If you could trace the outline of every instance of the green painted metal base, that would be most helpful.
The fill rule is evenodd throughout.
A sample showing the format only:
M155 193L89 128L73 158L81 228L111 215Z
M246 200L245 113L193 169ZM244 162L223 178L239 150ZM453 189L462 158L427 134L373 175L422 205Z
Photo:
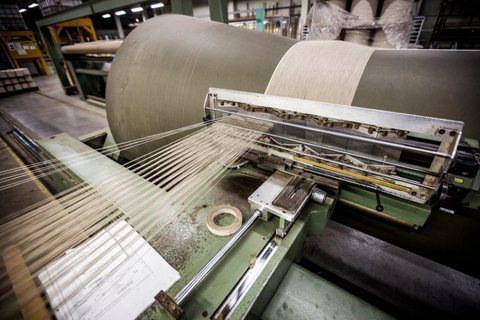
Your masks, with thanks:
M207 228L205 222L207 213L215 206L227 204L233 205L240 209L243 214L244 221L250 217L252 213L247 199L271 174L250 164L239 169L231 170L212 190L193 206L155 236L150 243L181 275L182 279L166 292L173 298L199 271L230 238L213 235ZM301 257L305 238L310 235L321 234L334 209L336 194L331 194L324 204L309 203L305 208L269 263L234 313L231 319L241 318L244 314L261 315L295 258ZM277 216L268 221L258 220L220 263L211 274L186 301L182 306L188 319L204 319L206 314L210 318L251 264L252 258L256 257L274 234L279 222ZM103 157L93 164L77 166L68 165L70 169L58 177L57 181L63 189L74 183L68 178L83 182L93 183L99 177L100 173L118 168L119 164L109 158ZM60 134L51 139L44 139L39 142L46 154L54 158L64 158L69 155L78 154L76 160L83 155L79 154L92 149L81 142L65 134ZM159 304L155 302L139 318L144 319L164 319L165 317Z
M384 319L395 319L395 318L346 291L338 287L294 263L292 264L280 286L271 300L261 318L265 320L272 320L293 319L297 320L324 319L355 319L359 320Z
M410 223L416 226L423 226L428 218L431 212L430 204L419 204L407 201L385 194L381 194L380 197L382 206L384 207L384 211L380 213L400 220L406 222ZM341 201L345 201L371 210L376 211L377 202L375 193L367 190L356 187L345 185L343 185L340 194Z

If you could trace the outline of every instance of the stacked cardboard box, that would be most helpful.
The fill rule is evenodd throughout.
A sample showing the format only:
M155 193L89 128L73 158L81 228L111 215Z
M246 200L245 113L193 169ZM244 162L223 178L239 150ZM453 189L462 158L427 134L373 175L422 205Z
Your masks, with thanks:
M12 69L4 70L0 71L0 94L8 92L16 92L18 91L22 92L29 89L34 89L38 88L30 74L29 70L25 68L20 68L18 69Z

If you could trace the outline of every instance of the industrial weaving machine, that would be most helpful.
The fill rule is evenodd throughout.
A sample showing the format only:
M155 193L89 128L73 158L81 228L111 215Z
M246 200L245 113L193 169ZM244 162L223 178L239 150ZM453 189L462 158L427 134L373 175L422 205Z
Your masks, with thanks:
M479 206L478 133L470 124L479 118L475 108L479 92L463 93L480 81L477 74L451 96L434 86L425 89L439 101L434 109L455 99L459 116L445 117L444 111L430 113L431 105L416 97L416 86L430 82L429 72L438 72L438 61L451 53L433 52L426 60L434 60L422 77L408 79L409 70L401 60L412 61L405 52L364 50L352 45L331 58L338 59L335 74L315 73L325 57L292 54L307 44L191 18L173 16L151 19L132 33L118 50L108 79L107 103L110 132L95 133L78 140L63 133L37 142L45 160L43 167L55 181L61 194L41 207L32 208L32 218L22 216L6 222L7 244L2 257L23 317L82 319L125 317L143 319L169 319L314 318L321 307L309 302L312 296L300 296L309 305L302 314L275 311L275 293L288 272L306 273L296 262L301 260L305 238L321 234L339 203L418 229L424 226L433 209L442 208L447 197L472 208ZM281 66L297 55L299 68L315 69L313 74L300 73L306 80L295 89L297 94L287 92L301 80L286 76ZM383 65L402 70L387 81L393 88L379 85L382 75L370 78ZM387 313L370 305L363 305L359 318L391 318ZM473 72L478 53L465 53L461 72ZM19 224L30 231L24 239L9 229ZM321 279L311 274L307 280L316 283L319 296L325 286ZM336 42L314 43L320 50L337 47ZM360 299L349 295L344 302L360 308ZM320 78L336 87L317 86ZM363 81L378 85L373 94ZM450 84L457 80L453 74L442 80ZM162 267L148 274L150 264ZM139 268L133 255L148 267ZM102 292L106 281L116 284ZM108 235L123 247L117 250ZM232 38L246 40L235 45ZM394 81L409 81L404 87ZM457 186L454 194L447 188ZM326 98L311 95L326 94Z

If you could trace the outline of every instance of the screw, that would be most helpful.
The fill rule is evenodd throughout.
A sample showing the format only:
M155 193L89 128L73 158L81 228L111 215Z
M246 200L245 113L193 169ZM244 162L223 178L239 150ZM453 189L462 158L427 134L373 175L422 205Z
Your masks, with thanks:
M443 129L441 129L437 132L440 134L444 134L445 132L445 130Z
M208 312L206 311L205 310L202 314L203 317L207 317L208 316Z
M455 131L451 131L450 133L450 137L451 135L452 137L456 135L456 132Z

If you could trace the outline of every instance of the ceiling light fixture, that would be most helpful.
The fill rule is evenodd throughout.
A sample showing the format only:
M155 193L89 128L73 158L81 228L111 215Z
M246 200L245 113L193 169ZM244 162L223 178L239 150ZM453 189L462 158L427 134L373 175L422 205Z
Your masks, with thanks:
M23 8L18 11L21 13L25 12L28 10L24 8Z
M164 7L164 4L162 3L154 3L156 4L152 4L151 7L153 9Z
M38 6L38 4L37 3L33 3L27 6L30 8L34 8Z
M142 12L144 9L141 7L134 7L136 8L132 8L131 11L134 12Z
M126 11L123 10L115 12L115 15L120 16L121 15L125 15L126 13Z
M105 14L101 16L104 18L109 18L112 16L109 14Z

